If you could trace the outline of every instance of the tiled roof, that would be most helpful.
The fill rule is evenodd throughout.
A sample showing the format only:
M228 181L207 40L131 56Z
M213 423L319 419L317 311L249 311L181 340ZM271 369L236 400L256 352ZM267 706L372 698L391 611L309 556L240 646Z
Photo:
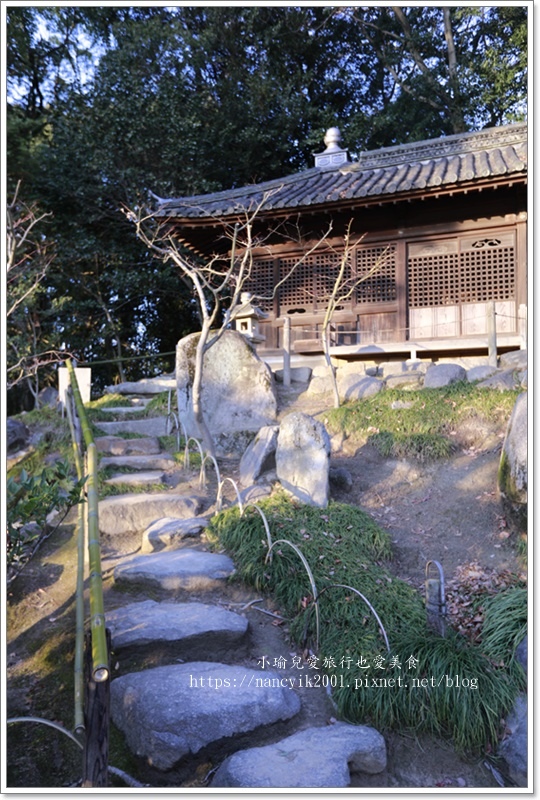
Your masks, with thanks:
M306 208L331 203L380 198L406 193L423 192L525 172L527 167L527 124L520 123L471 133L460 134L362 153L356 162L349 162L336 167L316 167L283 178L211 194L162 200L157 209L158 216L199 219L224 217L253 208L262 202L265 211Z

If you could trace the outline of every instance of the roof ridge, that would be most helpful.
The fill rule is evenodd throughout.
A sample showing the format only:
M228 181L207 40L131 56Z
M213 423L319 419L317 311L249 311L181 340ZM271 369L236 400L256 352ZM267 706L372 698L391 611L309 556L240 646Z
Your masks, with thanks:
M403 163L405 156L410 164L411 156L418 156L414 159L419 161L452 155L457 155L524 142L527 137L527 123L515 123L510 125L457 134L382 148L361 153L358 161L352 163L349 167L364 168L375 168L379 166L389 166L393 164Z

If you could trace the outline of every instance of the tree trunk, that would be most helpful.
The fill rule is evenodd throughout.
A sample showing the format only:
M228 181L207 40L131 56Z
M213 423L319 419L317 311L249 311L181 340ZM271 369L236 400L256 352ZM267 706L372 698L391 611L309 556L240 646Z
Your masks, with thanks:
M193 385L192 388L192 403L194 418L198 428L200 437L203 443L205 451L215 457L215 448L212 436L204 418L201 400L204 357L206 349L206 345L210 331L209 324L204 321L197 345L195 356Z
M322 334L322 342L324 355L332 382L332 388L335 408L340 408L340 400L336 375L336 369L332 363L329 350L329 330L331 318L331 313L329 314L328 309L323 323Z

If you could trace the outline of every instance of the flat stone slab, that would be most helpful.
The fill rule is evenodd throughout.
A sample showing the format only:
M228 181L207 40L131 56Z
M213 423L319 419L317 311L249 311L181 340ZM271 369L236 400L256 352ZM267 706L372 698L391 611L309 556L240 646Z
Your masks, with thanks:
M135 439L125 439L121 437L112 435L96 438L95 441L97 450L109 456L142 455L156 455L160 453L160 446L157 437L143 437Z
M236 645L242 640L248 630L248 622L245 617L217 606L197 602L181 603L171 603L146 600L107 612L106 619L107 627L111 630L112 644L115 651L127 648L140 648L158 643L175 643L175 654L180 655L180 647L192 657L194 648L202 649L215 656L217 651Z
M106 457L102 457L100 461L100 467L104 468L109 467L138 469L139 470L171 470L179 466L172 456L156 454L158 455L122 455Z
M186 549L138 555L117 566L114 571L114 580L121 583L134 583L162 588L168 591L213 589L233 574L235 570L233 561L226 555L205 552L186 548Z
M144 410L144 406L126 406L114 407L104 407L100 409L103 412L120 416L125 415L140 415Z
M143 533L141 552L146 553L157 552L166 549L173 549L179 545L184 538L197 536L209 524L207 519L203 518L181 519L168 517L153 522Z
M163 471L142 471L144 472L130 473L118 473L105 480L105 484L114 485L139 486L149 486L164 483L164 475Z
M105 434L110 435L114 435L124 433L136 433L145 436L162 436L167 434L167 419L164 415L159 417L150 417L142 419L138 419L110 422L104 422L100 421L95 423L96 427Z
M168 771L185 755L197 752L209 744L293 717L300 709L300 701L293 689L278 685L282 678L278 673L267 670L262 671L210 662L192 662L186 664L165 666L119 677L111 682L111 715L116 726L124 732L129 747L136 755L144 757L158 770ZM276 686L257 685L257 680L273 679L278 682Z
M106 535L112 535L143 531L152 523L164 517L174 517L186 519L196 516L201 508L200 498L171 493L159 492L148 494L129 494L106 498L99 502L99 530Z
M346 787L350 785L350 772L366 772L371 774L383 771L386 766L386 747L384 737L373 728L339 722L329 726L306 729L273 744L237 752L222 763L212 782L211 787L279 788L326 787Z
M176 386L175 375L169 376L159 376L155 378L144 379L134 382L126 382L106 387L104 392L109 393L145 395L155 395L170 390L174 391Z

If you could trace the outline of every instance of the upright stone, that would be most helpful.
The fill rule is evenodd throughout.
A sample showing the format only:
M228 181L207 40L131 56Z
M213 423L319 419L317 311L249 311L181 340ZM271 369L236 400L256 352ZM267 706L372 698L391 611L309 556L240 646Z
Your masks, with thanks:
M212 434L259 430L264 425L272 424L276 420L277 402L272 372L269 367L259 359L252 347L242 335L234 331L226 331L222 336L207 352L204 356L201 400L207 425ZM191 334L178 342L176 360L177 393L179 414L189 435L199 436L199 432L194 418L192 404L192 392L196 350L199 334Z
M498 474L498 484L502 499L506 509L516 516L518 524L525 525L528 494L528 475L527 454L528 448L527 425L527 411L528 407L526 391L518 396L509 421L501 455Z
M279 430L276 454L277 477L283 487L305 504L326 508L329 500L329 464L331 448L329 436L321 422L306 414L299 412L294 412L284 417Z
M259 431L255 438L248 447L241 458L239 469L241 485L245 487L252 485L255 481L265 469L273 469L275 466L275 455L279 426L264 426Z

